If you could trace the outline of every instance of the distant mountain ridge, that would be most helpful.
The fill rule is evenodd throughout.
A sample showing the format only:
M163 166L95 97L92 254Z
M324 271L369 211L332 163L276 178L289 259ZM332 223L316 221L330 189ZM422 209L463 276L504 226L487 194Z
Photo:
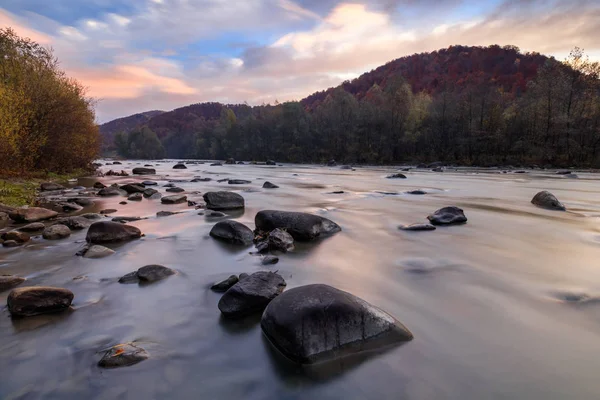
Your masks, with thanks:
M137 127L145 124L152 118L165 113L165 111L157 110L152 110L116 119L100 125L100 130L103 140L103 148L107 148L113 142L115 134L119 132L127 132Z

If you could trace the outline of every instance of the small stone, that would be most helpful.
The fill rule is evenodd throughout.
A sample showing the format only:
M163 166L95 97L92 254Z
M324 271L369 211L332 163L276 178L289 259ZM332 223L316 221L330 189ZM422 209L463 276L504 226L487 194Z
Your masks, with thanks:
M65 202L67 203L62 203L58 204L62 207L62 210L66 213L74 212L79 211L83 209L83 207L77 204L73 203Z
M230 277L226 279L211 286L211 290L215 291L216 292L225 292L239 281L238 277L235 275L231 275Z
M187 169L187 166L186 168L185 164L180 163L175 165L174 164L173 169Z
M152 181L147 180L142 182L142 184L145 186L153 186L158 185L158 183L154 181Z
M119 210L113 209L105 209L100 211L100 214L105 215L114 213L118 211Z
M140 281L149 283L161 280L175 274L175 271L169 268L159 265L148 265L141 268L137 271L137 275Z
M434 225L447 225L467 223L467 219L462 209L454 206L445 207L428 216L429 221Z
M66 289L50 287L24 287L12 290L7 299L7 305L10 312L13 316L31 316L41 314L63 311L69 308L74 297L73 293Z
M239 276L239 281L241 281L248 278L250 275L247 273L241 273Z
M210 237L233 244L246 246L252 244L254 237L252 230L243 224L232 220L224 220L226 221L221 221L214 225L210 232Z
M143 198L143 194L138 192L139 193L134 193L130 195L129 195L127 200L132 201L141 201Z
M173 195L169 196L166 196L161 198L161 202L164 204L178 204L182 203L187 202L187 196L183 195Z
M98 244L113 242L118 242L127 240L136 239L141 237L141 231L136 227L119 223L106 221L100 221L91 225L87 233L86 240L91 243Z
M16 231L10 231L2 234L1 233L1 238L6 241L15 241L18 243L24 243L29 241L31 237L27 234L22 232Z
M286 252L290 251L294 249L294 240L292 236L287 232L279 228L277 228L270 232L268 238L268 245L270 250L275 250L279 251Z
M155 215L158 217L165 217L173 215L178 214L178 212L166 211L160 211Z
M14 240L4 240L2 244L3 246L8 248L17 247L21 245L23 243L20 243Z
M129 204L125 201L122 201L118 204L122 205L126 205Z
M182 188L178 187L171 187L166 189L166 192L175 193L180 193L186 191Z
M137 184L127 184L122 186L119 188L129 194L136 193L140 193L144 192L145 188L144 186Z
M252 182L247 180L233 179L229 179L228 182L228 184L233 185L249 184Z
M132 169L132 173L136 175L152 175L156 174L156 170L151 168L139 167Z
M24 207L15 209L9 213L10 218L16 222L21 223L26 223L37 222L53 218L59 214L57 212L45 208L33 207Z
M278 188L280 187L268 181L265 181L262 187L266 189L273 189Z
M44 230L42 235L44 239L49 240L57 240L66 238L71 235L71 230L65 225L60 224L56 224L48 227Z
M424 224L414 223L416 224L407 225L403 225L399 226L400 231L401 230L408 231L429 231L436 230L436 227L430 224Z
M92 220L101 219L103 218L102 215L95 213L88 213L80 215L77 217L87 218L85 219ZM116 213L116 210L115 211Z
M98 366L105 368L115 368L129 366L133 365L148 359L149 355L146 350L133 344L130 343L126 344L119 344L109 349L104 355L98 363Z
M206 204L206 208L209 209L218 211L229 210L244 208L245 206L244 198L237 193L231 192L222 191L220 192L209 192L204 194L203 197Z
M107 186L100 182L95 182L93 186L96 189L102 189L106 187Z
M212 211L206 216L214 218L219 218L226 217L227 215L221 212L217 211Z
M94 259L103 258L111 255L115 253L115 251L109 248L99 245L91 245L83 255L84 258Z
M91 220L85 217L81 216L74 216L72 217L62 218L57 221L60 224L64 225L68 227L72 230L80 230L88 228L92 224Z
M111 220L114 222L124 223L138 221L144 219L146 219L145 218L134 216L129 217L127 216L117 216L119 217L115 217Z
M154 196L158 195L160 199L160 197L162 197L158 191L152 188L148 188L144 190L143 195L146 198L154 198Z
M240 281L229 289L221 298L218 304L218 308L225 317L238 317L243 316L257 312L262 312L266 306L284 290L286 283L284 279L278 273L260 271L253 274L247 278Z
M119 196L123 193L117 188L113 187L107 187L102 189L98 192L98 196L106 197L111 196Z
M271 265L276 264L279 262L279 258L276 256L268 255L264 257L263 257L261 261L262 265Z
M385 178L389 179L405 179L407 178L404 174L400 173L395 173L397 174L390 175Z
M423 190L417 189L418 190L413 190L405 192L408 194L415 195L424 195L428 193Z
M17 286L26 281L26 279L18 276L12 275L0 275L0 292L10 289L11 289ZM236 279L237 281L237 276Z
M44 224L40 222L35 222L37 223L32 223L18 229L24 232L35 232L43 230L45 227L45 225Z

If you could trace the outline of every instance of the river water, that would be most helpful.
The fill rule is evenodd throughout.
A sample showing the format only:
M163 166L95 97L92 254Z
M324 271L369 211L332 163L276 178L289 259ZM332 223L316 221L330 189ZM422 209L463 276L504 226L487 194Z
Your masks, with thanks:
M82 246L86 231L76 232L68 239L50 242L38 237L22 248L0 249L0 274L15 274L28 278L27 284L65 287L75 293L73 312L13 320L3 308L0 320L0 399L503 399L600 399L600 174L579 172L576 180L547 171L529 171L525 174L465 170L438 173L422 170L407 172L408 179L384 179L394 168L358 168L354 171L318 166L189 165L187 170L172 170L173 162L157 163L158 176L99 178L106 184L156 179L163 194L168 180L211 176L212 182L178 183L193 201L209 190L237 190L246 200L246 210L232 217L254 229L255 212L266 209L313 212L337 222L344 231L317 243L298 245L295 251L281 256L278 265L264 267L250 249L224 245L210 238L208 232L219 219L204 217L187 204L167 206L154 199L120 205L123 197L99 199L83 213L116 207L115 215L150 217L133 223L146 235L142 239L112 247L117 253L105 259L84 259L74 255ZM382 353L314 369L295 366L279 355L262 335L257 317L231 321L221 319L217 304L221 295L210 290L210 284L234 274L277 269L290 288L311 283L325 283L350 292L391 313L413 332L415 340ZM131 367L103 371L96 366L104 348L133 340L150 353L150 359ZM466 225L441 228L431 232L404 232L397 229L400 224L426 222L426 215L449 204L463 208L469 220ZM177 275L148 286L118 284L116 279L147 264L161 264L179 271ZM553 212L534 207L529 201L539 190L551 190L568 208L568 212ZM252 184L232 185L215 181L224 178L249 179ZM145 162L127 161L113 167L129 171ZM171 217L155 218L159 210L184 211ZM403 195L403 191L426 188L427 195ZM281 186L277 190L261 189L265 179ZM89 187L97 179L80 179L79 183ZM2 292L0 303L5 304L8 292Z

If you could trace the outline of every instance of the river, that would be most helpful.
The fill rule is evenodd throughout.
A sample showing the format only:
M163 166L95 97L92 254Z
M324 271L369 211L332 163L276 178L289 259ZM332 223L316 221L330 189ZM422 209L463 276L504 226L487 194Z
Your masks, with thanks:
M111 216L141 216L149 219L133 222L145 235L142 239L111 247L118 252L104 259L85 259L74 255L83 245L85 230L59 241L44 241L40 236L21 248L0 249L0 274L15 274L28 278L26 285L58 286L74 291L74 312L12 320L4 308L0 320L0 399L346 399L600 399L600 174L577 172L578 180L540 170L519 174L490 170L446 170L443 174L420 169L406 172L408 179L386 179L396 168L357 167L355 171L333 167L290 165L277 166L189 164L187 170L173 170L174 161L156 164L158 176L85 178L77 184L91 186L97 179L105 183L157 180L162 193L168 180L212 177L212 182L178 183L192 200L203 198L198 192L233 190L245 197L246 211L232 216L253 229L256 211L267 209L311 212L327 217L342 226L342 232L315 243L298 245L295 251L281 256L278 265L262 266L250 248L229 247L209 237L208 232L219 219L203 216L187 205L162 205L158 199L119 205L124 197L101 198L81 212L94 212L111 207L119 210ZM355 294L392 314L412 331L416 339L406 344L353 362L342 361L322 370L304 368L291 364L273 349L260 330L259 317L231 321L222 319L217 306L221 294L210 291L210 284L234 274L277 269L291 287L321 282ZM151 354L149 359L131 367L108 370L96 366L104 348L134 340ZM427 215L448 204L463 208L469 223L428 232L406 232L397 230L399 224L426 222ZM117 278L148 264L161 264L178 271L177 275L148 286L118 284ZM540 190L551 190L567 208L567 212L546 211L529 203ZM144 161L124 161L122 165L103 167L129 171ZM225 178L249 179L250 185L230 185L216 181ZM154 215L161 210L184 211L161 219ZM279 185L280 189L261 189L265 179ZM426 188L427 195L408 195L403 191ZM8 292L2 292L0 302L5 305Z

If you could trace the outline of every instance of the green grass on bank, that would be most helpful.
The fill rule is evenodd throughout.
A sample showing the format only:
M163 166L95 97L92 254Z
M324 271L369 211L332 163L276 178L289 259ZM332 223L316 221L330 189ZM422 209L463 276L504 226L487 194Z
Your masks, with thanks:
M27 205L34 205L37 196L37 192L42 182L53 182L61 184L66 184L69 179L71 179L90 175L90 171L78 170L67 174L63 174L49 173L45 174L39 173L26 178L0 178L0 204L16 207Z

